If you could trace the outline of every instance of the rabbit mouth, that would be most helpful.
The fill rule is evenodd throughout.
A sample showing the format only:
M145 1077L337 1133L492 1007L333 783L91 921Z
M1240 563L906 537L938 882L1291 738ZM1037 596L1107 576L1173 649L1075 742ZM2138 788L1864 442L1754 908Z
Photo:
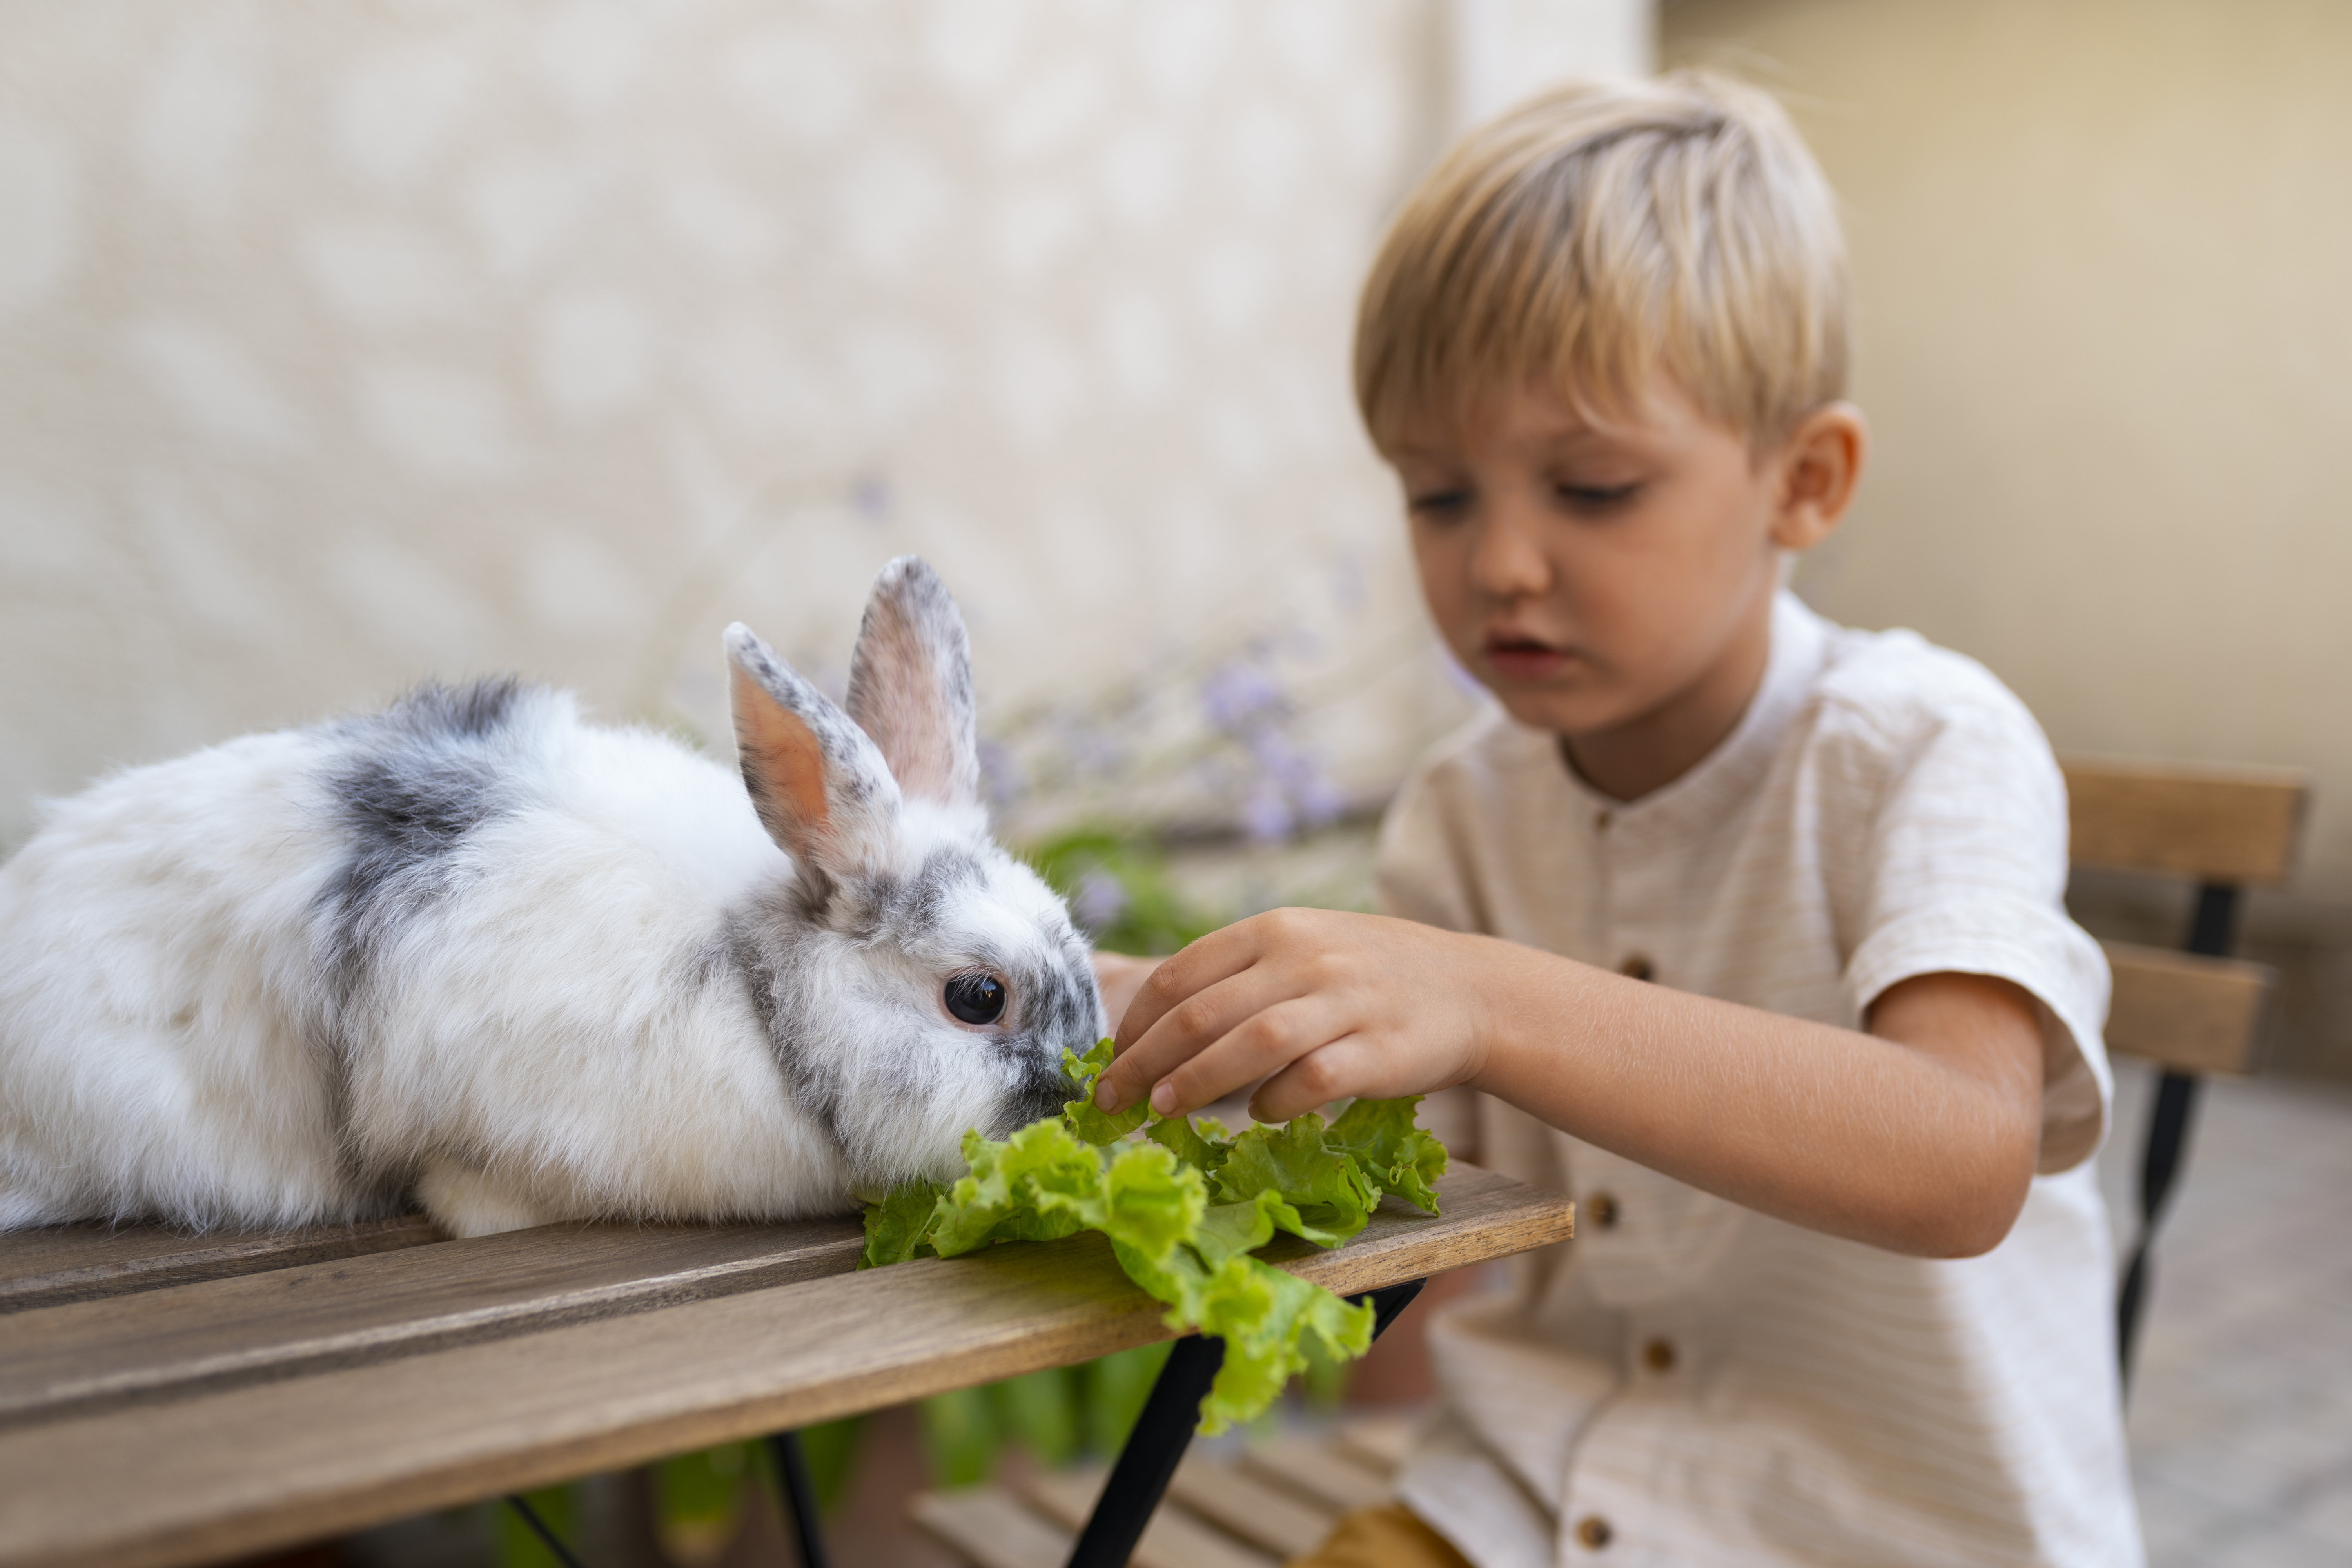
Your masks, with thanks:
M1066 1104L1078 1097L1078 1085L1058 1068L1040 1066L1028 1070L1005 1101L999 1126L992 1131L991 1137L1001 1139L1032 1122L1060 1114Z

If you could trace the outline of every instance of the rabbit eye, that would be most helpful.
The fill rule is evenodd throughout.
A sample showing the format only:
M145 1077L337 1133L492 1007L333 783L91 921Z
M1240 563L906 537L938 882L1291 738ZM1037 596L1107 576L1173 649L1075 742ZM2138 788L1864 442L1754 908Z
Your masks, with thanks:
M946 984L942 999L953 1017L969 1024L984 1025L995 1022L1004 1011L1009 994L1006 986L994 975L983 973L956 975Z

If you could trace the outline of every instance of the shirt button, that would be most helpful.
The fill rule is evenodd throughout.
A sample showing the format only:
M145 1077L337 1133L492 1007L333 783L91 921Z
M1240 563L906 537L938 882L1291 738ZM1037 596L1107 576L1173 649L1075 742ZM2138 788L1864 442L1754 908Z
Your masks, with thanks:
M1634 954L1624 959L1621 964L1621 973L1634 980L1646 982L1653 979L1654 972L1654 966L1650 959L1643 955Z
M1663 1338L1655 1338L1647 1342L1643 1350L1643 1359L1645 1365L1654 1372L1662 1373L1670 1372L1676 1363L1676 1351L1672 1342Z
M1575 1532L1578 1541L1586 1548L1597 1552L1606 1547L1613 1537L1613 1529L1605 1519L1598 1515L1587 1515L1576 1524Z
M1589 1216L1595 1225L1603 1229L1612 1228L1619 1219L1619 1204L1612 1194L1605 1193L1593 1194L1587 1201L1586 1209Z

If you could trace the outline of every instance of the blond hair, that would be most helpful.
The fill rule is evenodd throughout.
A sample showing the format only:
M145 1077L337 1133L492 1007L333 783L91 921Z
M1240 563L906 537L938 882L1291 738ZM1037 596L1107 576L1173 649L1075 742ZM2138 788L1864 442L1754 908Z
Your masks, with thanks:
M1845 258L1832 194L1800 135L1770 96L1709 72L1678 71L1651 80L1584 80L1545 92L1463 138L1408 198L1391 227L1362 291L1354 353L1358 405L1377 447L1391 448L1409 421L1474 418L1479 399L1541 379L1588 413L1628 413L1654 372L1665 371L1706 415L1744 434L1759 451L1785 436L1806 413L1843 395L1847 365Z

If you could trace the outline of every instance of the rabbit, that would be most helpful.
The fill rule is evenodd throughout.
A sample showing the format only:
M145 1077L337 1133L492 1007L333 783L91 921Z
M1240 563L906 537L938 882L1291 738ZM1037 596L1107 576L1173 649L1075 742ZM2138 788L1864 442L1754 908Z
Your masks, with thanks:
M990 837L979 780L967 632L934 572L909 555L880 573L856 637L845 713L739 623L724 633L740 774L653 731L589 726L571 694L507 679L418 689L379 713L245 738L112 776L47 809L44 826L0 870L0 1231L77 1220L155 1219L195 1229L349 1221L421 1206L442 1231L463 1237L574 1218L772 1219L847 1211L856 1192L961 1173L964 1131L1003 1136L1076 1094L1061 1063L1108 1031L1087 948L1056 895Z

